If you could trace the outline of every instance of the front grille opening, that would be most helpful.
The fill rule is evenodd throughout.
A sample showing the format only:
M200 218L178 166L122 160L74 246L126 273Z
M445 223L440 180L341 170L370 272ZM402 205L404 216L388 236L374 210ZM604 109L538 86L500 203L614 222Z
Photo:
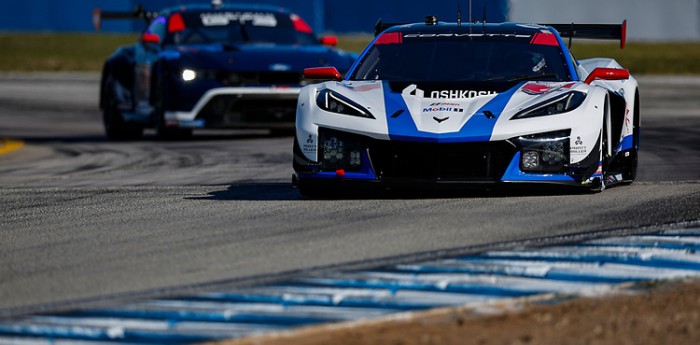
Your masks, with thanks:
M515 146L507 142L469 143L442 143L406 142L379 140L364 136L327 129L320 129L319 134L320 138L319 145L323 143L326 138L334 137L342 141L346 152L360 150L367 153L368 162L363 160L362 164L369 164L376 175L381 180L407 180L456 181L497 181L501 179L516 152ZM323 147L319 146L319 154L324 170L332 171L336 169L349 167L347 161L337 159L323 161ZM342 157L347 158L347 154Z
M515 153L515 147L504 142L486 143L418 143L396 142L377 142L370 150L370 156L380 177L388 179L395 178L422 179L456 181L487 180L500 180Z

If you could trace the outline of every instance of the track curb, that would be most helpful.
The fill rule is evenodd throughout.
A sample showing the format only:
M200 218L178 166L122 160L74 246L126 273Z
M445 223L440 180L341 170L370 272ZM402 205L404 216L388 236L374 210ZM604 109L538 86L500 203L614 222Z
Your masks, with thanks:
M24 147L24 142L18 140L10 139L6 139L0 138L0 155L7 154L18 150Z

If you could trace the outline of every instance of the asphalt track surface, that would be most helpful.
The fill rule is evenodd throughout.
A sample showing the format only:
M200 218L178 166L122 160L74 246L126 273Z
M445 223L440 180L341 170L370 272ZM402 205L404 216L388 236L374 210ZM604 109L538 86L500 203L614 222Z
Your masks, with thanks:
M95 303L114 295L126 296L188 290L211 282L244 283L289 272L351 263L368 266L380 259L455 248L487 248L492 245L537 238L628 228L637 232L639 228L700 219L700 78L641 77L642 143L638 181L631 185L611 188L599 194L470 192L457 195L403 194L344 200L306 200L290 185L292 137L271 137L264 132L198 132L192 141L160 142L149 132L142 141L113 143L104 139L97 104L98 80L94 74L38 75L3 75L0 79L0 137L24 140L24 148L0 156L0 316L29 310L65 306L66 302Z

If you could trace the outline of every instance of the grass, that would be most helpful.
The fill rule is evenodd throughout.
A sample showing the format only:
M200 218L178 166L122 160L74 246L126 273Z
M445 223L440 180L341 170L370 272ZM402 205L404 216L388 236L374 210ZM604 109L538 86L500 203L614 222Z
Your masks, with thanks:
M0 33L0 71L100 71L103 62L118 46L133 43L137 38L137 34L100 34L96 33L84 34L22 33ZM700 75L700 43L630 43L622 51L616 43L600 43L574 42L572 50L575 56L580 59L595 57L613 57L634 74L655 74ZM360 52L371 39L371 35L339 36L339 48L346 50Z
M100 71L104 61L118 46L132 43L137 39L137 35L91 34L54 34L44 33L28 34L0 33L0 71Z
M571 50L578 59L597 57L610 57L615 59L624 67L634 74L700 75L700 43L628 43L622 51L617 43L574 43Z

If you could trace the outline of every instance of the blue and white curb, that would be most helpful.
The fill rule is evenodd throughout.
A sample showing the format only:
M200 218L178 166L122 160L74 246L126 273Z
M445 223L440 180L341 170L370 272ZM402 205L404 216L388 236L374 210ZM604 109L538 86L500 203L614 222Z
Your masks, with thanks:
M614 290L622 284L658 280L700 277L700 229L662 231L653 234L617 237L584 241L570 245L492 251L440 260L386 266L375 269L305 275L289 281L246 288L220 289L172 297L147 299L97 308L80 309L69 312L37 314L19 318L0 320L0 344L150 344L159 343L178 344L235 338L287 330L302 326L370 319L404 312L451 306L483 308L517 297L549 295L555 296L600 295Z

